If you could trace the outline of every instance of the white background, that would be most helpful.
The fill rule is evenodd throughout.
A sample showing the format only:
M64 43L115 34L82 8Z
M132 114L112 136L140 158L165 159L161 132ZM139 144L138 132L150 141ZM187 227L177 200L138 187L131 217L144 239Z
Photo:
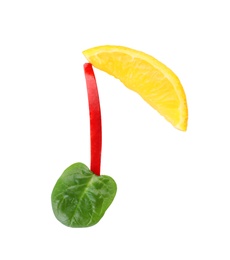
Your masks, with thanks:
M230 177L229 155L230 139L229 114L230 110L229 93L230 25L229 4L227 0L209 1L156 0L127 1L123 0L109 1L102 0L62 1L55 0L25 1L0 0L0 195L0 232L1 242L0 259L93 259L97 260L112 259L136 259L177 260L230 259ZM82 65L86 61L82 54L84 49L105 44L122 45L149 53L172 69L179 77L186 92L189 109L189 123L187 132L181 132L175 129L137 95L124 87L119 81L101 71L95 70L100 93L103 125L102 173L114 177L118 186L117 196L101 221L91 228L75 229L65 227L56 220L52 212L50 197L54 184L66 167L78 161L89 165L89 124L87 96Z

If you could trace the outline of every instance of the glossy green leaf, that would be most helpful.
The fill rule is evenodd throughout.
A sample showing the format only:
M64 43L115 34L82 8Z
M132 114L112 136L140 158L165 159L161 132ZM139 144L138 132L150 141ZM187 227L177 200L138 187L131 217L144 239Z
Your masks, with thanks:
M94 225L101 219L105 212L112 202L116 194L117 187L115 181L111 177L103 175L102 176L98 176L91 172L87 166L81 163L75 163L66 169L58 180L54 187L51 197L53 211L57 219L66 226L73 227L88 227Z

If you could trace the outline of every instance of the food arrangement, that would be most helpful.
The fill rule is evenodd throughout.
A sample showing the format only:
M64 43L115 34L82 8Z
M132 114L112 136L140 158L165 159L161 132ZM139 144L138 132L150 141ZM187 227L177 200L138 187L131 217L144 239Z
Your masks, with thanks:
M75 163L66 169L56 183L53 189L51 197L52 206L55 217L63 224L70 227L88 227L94 225L99 222L112 202L116 194L117 188L115 181L110 177L106 175L100 175L102 136L101 112L98 91L93 66L113 76L121 81L126 87L140 95L150 106L156 110L169 122L177 129L183 131L187 130L188 112L186 95L178 77L167 67L162 63L148 54L125 47L119 46L106 45L92 48L84 51L83 53L89 63L84 64L84 70L88 95L90 120L91 150L91 162L90 169L82 163Z

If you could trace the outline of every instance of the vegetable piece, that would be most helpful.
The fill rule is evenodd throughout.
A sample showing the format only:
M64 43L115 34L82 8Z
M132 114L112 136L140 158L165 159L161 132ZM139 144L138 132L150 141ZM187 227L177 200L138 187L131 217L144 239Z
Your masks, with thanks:
M115 181L110 177L104 175L100 176L101 150L102 143L101 120L99 97L94 73L91 64L87 63L84 66L88 95L90 116L91 148L91 170L85 165L81 163L75 163L66 169L56 183L52 192L51 199L53 211L57 219L66 226L73 227L88 227L96 224L103 216L105 212L112 202L116 194L117 187Z
M98 92L96 81L93 69L91 64L90 63L86 63L85 65L84 63L84 69L86 81L88 96L89 107L90 121L90 125L91 147L91 168L90 166L91 171L97 175L100 175L101 154L102 140L101 114L99 97Z
M116 194L117 187L115 181L111 177L103 175L99 176L95 175L92 171L89 170L87 166L81 163L75 163L66 169L58 180L54 188L51 196L53 212L58 220L65 225L71 227L88 227L97 223L103 216L105 212L112 202Z

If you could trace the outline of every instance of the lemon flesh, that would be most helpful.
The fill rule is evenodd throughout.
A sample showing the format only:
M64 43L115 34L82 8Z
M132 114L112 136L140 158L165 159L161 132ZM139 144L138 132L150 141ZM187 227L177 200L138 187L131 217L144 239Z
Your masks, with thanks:
M113 76L118 79L128 88L138 93L142 98L162 115L168 121L176 128L183 131L187 130L188 113L186 97L184 90L179 79L175 74L175 73L162 63L153 57L140 51L121 46L104 45L92 48L82 51L87 60L95 67Z

